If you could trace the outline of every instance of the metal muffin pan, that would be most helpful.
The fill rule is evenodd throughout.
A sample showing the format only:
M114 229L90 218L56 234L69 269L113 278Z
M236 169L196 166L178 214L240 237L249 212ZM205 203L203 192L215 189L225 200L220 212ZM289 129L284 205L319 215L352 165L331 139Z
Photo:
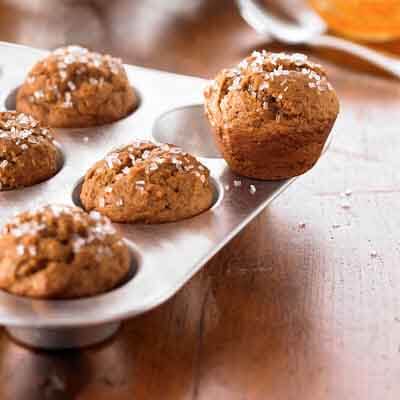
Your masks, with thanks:
M126 65L126 69L131 83L140 94L141 102L136 111L124 119L112 124L87 129L55 129L55 136L62 149L64 161L62 168L53 178L31 187L16 190L0 192L0 214L2 225L15 213L49 203L66 204L79 204L79 183L88 168L113 148L126 144L135 138L152 139L176 144L195 155L210 169L216 191L215 202L211 209L195 217L178 222L156 225L134 224L115 224L132 250L135 266L135 275L121 286L107 293L92 297L72 300L38 300L12 295L0 290L0 322L16 340L33 347L52 349L90 345L106 339L116 331L121 321L147 311L161 304L172 296L215 254L256 216L293 181L265 182L238 177L231 172L215 148L202 107L202 91L207 82L199 78L184 76ZM14 107L15 88L21 84L28 71L35 62L46 55L45 51L0 42L1 65L0 86L0 108L5 109ZM250 185L254 185L257 191L251 194Z

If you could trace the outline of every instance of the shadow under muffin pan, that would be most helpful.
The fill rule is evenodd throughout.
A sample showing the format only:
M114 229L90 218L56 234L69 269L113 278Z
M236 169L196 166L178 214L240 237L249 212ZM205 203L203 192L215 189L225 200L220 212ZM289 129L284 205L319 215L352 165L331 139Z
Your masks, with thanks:
M252 180L237 176L230 170L215 148L208 124L203 114L202 93L207 81L198 78L179 75L132 66L125 66L131 84L140 92L141 104L132 114L117 122L99 127L79 129L54 129L56 139L61 145L64 156L64 167L52 178L39 184L19 190L0 193L0 221L6 221L17 212L34 208L41 204L73 204L74 190L76 199L82 177L91 166L113 149L128 144L134 139L155 139L176 144L199 158L210 170L216 191L216 201L210 209L197 216L177 222L153 225L139 224L114 224L133 252L137 266L135 275L121 286L102 295L72 300L39 300L12 295L0 290L0 324L4 325L10 334L19 341L30 346L48 349L65 348L89 345L105 340L116 331L121 321L145 312L168 300L215 254L256 216L294 180L288 180L271 182ZM7 96L21 84L32 65L39 59L46 56L47 52L30 48L2 43L0 47L3 64L3 74L0 78L0 106L4 109Z

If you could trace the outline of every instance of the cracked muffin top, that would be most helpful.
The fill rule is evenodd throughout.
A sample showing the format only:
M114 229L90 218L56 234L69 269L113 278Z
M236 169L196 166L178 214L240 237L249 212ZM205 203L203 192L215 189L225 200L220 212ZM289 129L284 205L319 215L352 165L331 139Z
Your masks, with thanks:
M81 192L81 200L86 210L96 210L108 216L111 220L121 222L133 222L142 221L148 223L170 222L194 216L209 208L213 199L213 192L209 176L209 170L194 157L176 146L167 144L157 144L147 141L137 141L129 145L110 153L102 160L96 163L87 173L84 179Z
M241 117L253 116L251 113L256 111L259 115L258 120L278 123L282 120L292 124L304 120L321 119L330 115L336 115L338 106L333 89L327 78L325 70L321 65L311 62L305 54L270 53L264 50L260 52L254 51L251 56L244 59L236 67L222 70L210 86L205 89L205 96L207 101L206 108L212 125L217 125L223 121L232 123ZM234 103L240 101L250 107L248 115L238 114ZM222 115L215 115L218 110ZM313 108L311 103L316 103Z
M0 190L14 189L20 187L29 186L47 179L54 175L57 171L61 162L61 153L56 145L50 130L41 126L33 117L22 113L10 112L0 112Z
M56 205L45 205L34 211L23 212L6 224L0 236L0 288L18 295L40 298L71 298L89 296L110 290L118 284L127 276L130 266L130 258L128 249L108 219L95 212L88 214L76 207Z
M94 126L115 121L125 116L134 110L137 104L137 98L129 82L124 68L120 59L90 51L80 46L67 46L54 51L34 66L17 94L17 110L23 112L31 114L44 124L49 126L66 128Z

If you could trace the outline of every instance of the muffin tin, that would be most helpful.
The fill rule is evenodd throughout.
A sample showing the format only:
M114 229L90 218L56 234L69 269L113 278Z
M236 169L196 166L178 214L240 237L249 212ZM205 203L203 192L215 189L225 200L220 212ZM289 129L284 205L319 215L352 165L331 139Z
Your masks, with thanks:
M293 181L263 182L236 176L230 171L214 146L203 112L202 93L206 81L198 78L179 75L131 66L126 67L130 81L140 95L141 101L136 111L124 119L112 124L93 128L77 129L55 129L55 136L61 147L63 155L63 164L59 172L50 180L28 188L0 192L0 213L2 223L17 212L48 203L79 204L79 193L82 176L92 164L114 148L128 143L135 138L152 139L176 144L195 155L210 169L215 188L215 201L211 209L193 218L178 222L157 225L131 224L114 224L125 239L133 254L132 277L121 286L107 293L92 297L73 300L35 300L0 292L0 322L15 339L30 346L49 349L76 347L97 343L111 336L117 329L121 321L152 309L171 297L215 254ZM0 42L1 61L0 92L0 105L2 109L15 107L15 90L22 82L29 68L39 59L47 55L44 51Z

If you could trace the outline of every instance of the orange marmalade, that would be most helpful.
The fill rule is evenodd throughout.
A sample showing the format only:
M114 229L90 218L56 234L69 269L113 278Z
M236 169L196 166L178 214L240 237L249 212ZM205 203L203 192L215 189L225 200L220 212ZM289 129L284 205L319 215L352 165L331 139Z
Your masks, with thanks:
M382 41L400 38L400 0L309 0L310 4L327 23L330 29L338 33L352 38L370 41Z

